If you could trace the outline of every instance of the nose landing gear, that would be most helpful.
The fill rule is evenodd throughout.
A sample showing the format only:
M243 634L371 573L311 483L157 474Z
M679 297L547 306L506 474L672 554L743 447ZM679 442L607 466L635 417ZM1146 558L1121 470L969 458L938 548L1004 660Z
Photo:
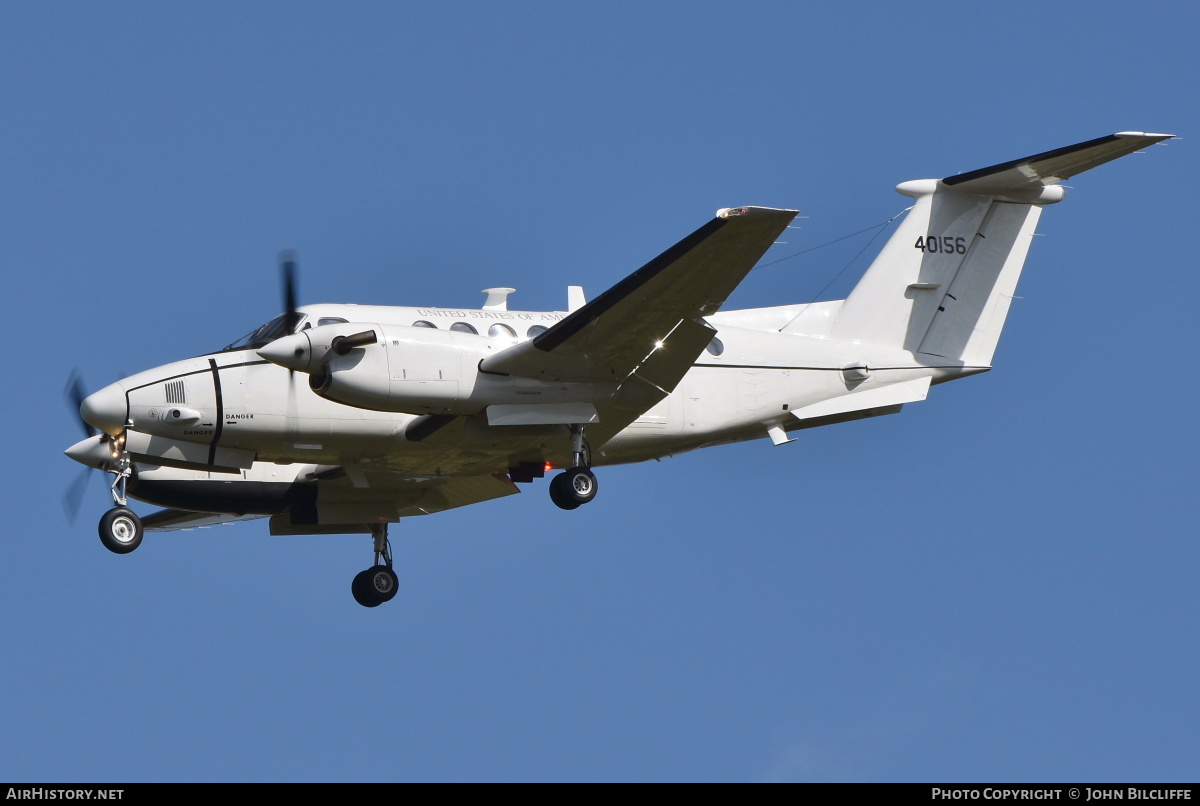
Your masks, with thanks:
M98 531L101 542L109 550L118 554L130 553L140 546L144 532L142 522L138 515L127 507L126 489L127 481L133 475L132 463L128 453L125 449L126 436L123 432L111 441L113 461L105 467L106 472L112 473L115 477L109 488L115 506L105 513L99 522Z
M372 535L374 540L375 563L372 567L361 572L353 578L351 589L355 601L364 607L373 608L394 598L398 589L398 579L392 568L392 560L388 535L388 524L371 524Z
M98 528L100 540L107 549L118 554L126 554L132 552L140 545L143 535L143 528L140 518L130 509L118 506L107 511L101 519Z

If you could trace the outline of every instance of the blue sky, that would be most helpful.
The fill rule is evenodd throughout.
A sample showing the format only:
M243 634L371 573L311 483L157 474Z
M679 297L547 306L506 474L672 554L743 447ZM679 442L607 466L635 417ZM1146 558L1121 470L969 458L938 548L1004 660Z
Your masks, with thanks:
M723 3L12 3L1 9L0 247L10 308L5 413L10 429L4 586L0 586L0 780L51 781L1195 781L1200 773L1195 504L1195 243L1197 22L1195 4ZM766 440L601 472L601 495L584 510L560 512L537 484L519 496L400 524L392 533L402 590L389 605L366 611L350 599L349 580L371 560L364 536L270 537L263 522L155 536L124 558L101 548L94 525L109 503L97 473L73 527L58 503L79 467L61 454L79 435L61 392L74 367L94 389L124 375L225 344L280 312L276 253L299 251L301 300L478 307L485 286L515 285L514 308L563 308L569 283L597 294L731 204L799 207L806 218L783 249L798 251L887 220L906 206L895 183L964 171L1123 130L1171 131L1184 138L1074 178L1067 201L1046 211L991 373L941 387L897 416L809 431L779 449ZM865 266L862 237L751 273L730 308L809 300L841 272L825 296L842 297Z

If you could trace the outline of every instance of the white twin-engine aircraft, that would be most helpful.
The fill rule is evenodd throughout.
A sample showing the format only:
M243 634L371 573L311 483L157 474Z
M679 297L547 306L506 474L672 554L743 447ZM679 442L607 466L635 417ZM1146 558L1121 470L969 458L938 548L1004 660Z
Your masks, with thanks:
M1043 206L1063 200L1062 180L1173 136L1123 132L956 176L903 182L896 189L914 204L847 299L722 312L721 305L793 219L797 211L749 206L721 209L715 218L588 303L579 287L569 288L567 312L509 311L506 288L490 289L482 310L324 304L295 307L292 261L283 261L287 312L222 350L135 374L85 397L75 391L89 436L65 451L72 459L112 474L113 505L98 525L101 541L116 554L132 552L147 531L182 529L269 516L271 535L362 533L373 535L375 562L351 584L355 600L370 608L394 597L397 587L387 530L391 522L506 496L555 469L548 494L559 508L576 509L597 495L595 467L664 457L702 447L766 437L779 446L801 429L892 413L925 398L931 385L987 371ZM128 508L126 495L166 508L142 519Z

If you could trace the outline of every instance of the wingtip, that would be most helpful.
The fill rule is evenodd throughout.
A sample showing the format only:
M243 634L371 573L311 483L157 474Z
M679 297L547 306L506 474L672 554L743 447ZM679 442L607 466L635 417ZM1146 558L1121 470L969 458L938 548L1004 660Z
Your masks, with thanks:
M1139 138L1152 139L1157 142L1165 140L1175 139L1179 139L1177 135L1166 133L1158 133L1134 131L1123 131L1113 134L1117 137L1134 137Z
M800 212L798 210L783 208L774 208L759 206L739 206L735 207L722 208L716 211L715 216L718 218L726 218L749 215L776 214L788 214L794 217Z

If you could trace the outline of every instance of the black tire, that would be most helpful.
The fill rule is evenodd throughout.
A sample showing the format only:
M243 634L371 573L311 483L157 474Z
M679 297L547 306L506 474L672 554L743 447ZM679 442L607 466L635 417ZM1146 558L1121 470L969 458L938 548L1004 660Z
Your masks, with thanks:
M111 552L119 554L128 554L139 547L144 535L143 525L138 515L128 508L122 507L115 507L104 514L99 523L98 532L102 543Z
M560 508L569 511L577 508L582 505L573 499L566 490L563 483L565 474L559 474L552 478L549 485L549 494L553 503Z
M365 607L375 607L394 598L398 589L398 580L394 572L389 567L382 565L376 565L356 575L352 582L352 593L357 603Z
M598 488L596 477L587 467L573 467L561 474L561 490L567 499L574 501L579 505L588 503L595 498Z
M383 602L372 594L374 593L370 589L370 583L369 578L372 569L367 569L355 575L352 581L352 594L356 602L362 606L370 608L377 606Z

